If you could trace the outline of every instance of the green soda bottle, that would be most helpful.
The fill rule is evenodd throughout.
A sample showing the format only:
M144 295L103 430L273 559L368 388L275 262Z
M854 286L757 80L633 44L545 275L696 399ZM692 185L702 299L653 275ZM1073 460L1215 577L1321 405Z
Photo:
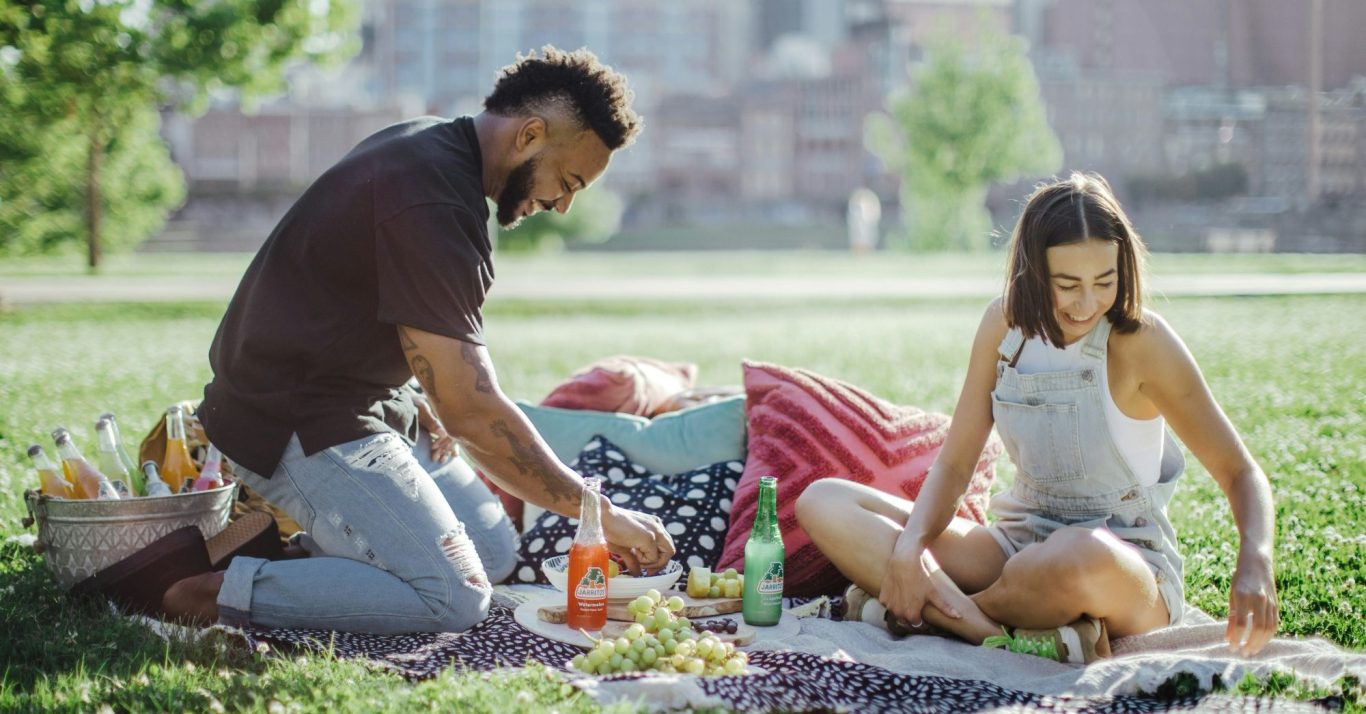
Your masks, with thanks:
M785 558L785 552L777 517L776 498L777 479L770 476L760 477L757 513L745 549L742 613L745 623L754 626L773 626L781 619Z
M146 496L148 492L148 483L137 463L128 453L128 449L123 446L123 435L119 433L119 422L113 421L113 412L107 412L100 415L100 420L93 426L100 435L100 449L104 449L105 435L100 426L100 422L108 422L108 426L103 427L113 439L112 449L113 455L128 478L128 487L133 490L133 496Z

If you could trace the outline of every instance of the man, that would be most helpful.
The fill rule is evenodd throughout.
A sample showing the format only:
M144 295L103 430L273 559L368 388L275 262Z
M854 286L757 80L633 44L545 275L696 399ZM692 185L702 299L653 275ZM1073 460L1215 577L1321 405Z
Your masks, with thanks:
M214 374L199 413L210 439L231 460L241 480L290 514L308 532L315 558L274 561L238 556L223 573L200 573L170 584L161 601L166 615L187 620L381 633L465 630L487 614L492 582L507 576L516 560L515 533L496 500L468 467L455 461L441 468L430 457L443 448L425 434L417 439L418 406L405 382L415 375L439 422L473 462L511 493L565 516L578 517L583 480L557 459L526 418L500 391L482 334L481 307L493 278L486 197L496 200L498 222L506 228L541 210L569 211L575 195L603 174L614 151L632 143L641 126L624 79L585 50L565 53L548 46L503 70L480 115L447 121L427 117L398 124L371 136L314 182L279 224L246 271L209 353ZM662 568L673 554L673 543L657 518L606 505L601 516L608 544L634 573Z

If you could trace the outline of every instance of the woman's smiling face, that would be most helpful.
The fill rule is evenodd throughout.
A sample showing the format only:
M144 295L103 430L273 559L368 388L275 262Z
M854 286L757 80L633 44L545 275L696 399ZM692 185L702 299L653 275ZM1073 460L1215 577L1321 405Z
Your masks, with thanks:
M1065 343L1070 344L1083 337L1093 329L1101 317L1114 305L1117 298L1119 277L1118 267L1119 245L1116 241L1087 239L1080 242L1058 245L1045 249L1053 301L1054 317L1063 335Z

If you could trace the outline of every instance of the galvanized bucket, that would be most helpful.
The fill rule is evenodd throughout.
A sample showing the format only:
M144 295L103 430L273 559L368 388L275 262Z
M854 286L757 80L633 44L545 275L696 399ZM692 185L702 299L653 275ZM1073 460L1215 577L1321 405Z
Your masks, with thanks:
M94 573L125 558L161 537L187 525L197 525L207 539L227 527L238 484L232 482L218 488L199 492L113 501L73 500L47 497L32 491L26 494L27 507L38 526L37 541L42 544L45 561L54 578L63 589L69 589Z

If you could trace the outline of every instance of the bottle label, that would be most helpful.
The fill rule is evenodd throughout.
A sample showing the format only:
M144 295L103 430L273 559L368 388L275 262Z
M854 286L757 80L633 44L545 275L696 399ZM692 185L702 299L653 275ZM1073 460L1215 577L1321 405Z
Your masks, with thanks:
M605 600L607 596L607 585L605 576L602 569L596 566L590 566L585 572L575 589L575 597L582 600Z
M779 561L771 562L763 576L756 585L756 592L763 595L781 594L783 592L784 572L784 563Z

